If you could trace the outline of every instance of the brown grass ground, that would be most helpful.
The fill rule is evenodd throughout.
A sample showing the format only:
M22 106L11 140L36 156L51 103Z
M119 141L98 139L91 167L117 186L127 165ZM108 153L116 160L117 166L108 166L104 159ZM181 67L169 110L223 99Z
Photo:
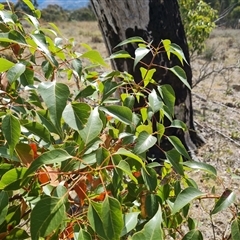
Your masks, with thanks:
M239 203L240 197L239 187L240 171L240 127L239 123L240 117L240 70L239 66L240 60L240 30L222 29L216 29L212 34L206 43L206 48L204 52L201 56L193 56L192 60L193 78L194 87L192 91L195 123L198 129L205 138L206 143L198 152L197 156L200 161L212 164L217 170L220 176L215 180L206 174L198 173L194 178L200 185L202 190L210 194L213 190L221 194L227 188L235 191L237 195L237 203ZM214 215L211 220L209 213L214 203L213 198L195 203L192 215L196 217L199 223L199 228L204 234L204 239L225 239L229 232L230 222L233 215L229 209L222 213ZM86 43L101 53L103 57L107 57L107 52L96 22L65 22L57 24L66 38L74 37L76 42L75 48L81 51L81 43ZM207 76L201 80L202 74Z

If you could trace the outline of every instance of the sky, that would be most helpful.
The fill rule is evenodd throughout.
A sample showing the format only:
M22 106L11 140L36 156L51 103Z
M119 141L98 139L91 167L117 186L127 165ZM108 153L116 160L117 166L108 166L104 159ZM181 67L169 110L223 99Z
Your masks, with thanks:
M78 8L87 6L87 5L89 2L89 0L37 0L40 9L47 7L47 5L52 4L56 4L64 8L65 9L76 9ZM16 0L10 0L11 2L15 3L18 1Z

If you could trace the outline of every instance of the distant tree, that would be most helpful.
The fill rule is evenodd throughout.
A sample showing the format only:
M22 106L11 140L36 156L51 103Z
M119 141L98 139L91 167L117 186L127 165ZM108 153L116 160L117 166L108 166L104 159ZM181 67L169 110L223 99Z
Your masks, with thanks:
M25 4L23 0L18 0L15 6L16 11L17 10L20 10L30 14L31 12L31 11L27 5ZM38 6L37 0L30 0L36 9Z
M69 12L66 10L65 10L60 6L56 4L51 4L47 6L47 8L42 9L42 19L49 22L67 21L69 17Z
M88 7L76 9L77 10L71 11L71 13L69 19L69 20L84 21L95 21L96 19L95 15L90 5Z

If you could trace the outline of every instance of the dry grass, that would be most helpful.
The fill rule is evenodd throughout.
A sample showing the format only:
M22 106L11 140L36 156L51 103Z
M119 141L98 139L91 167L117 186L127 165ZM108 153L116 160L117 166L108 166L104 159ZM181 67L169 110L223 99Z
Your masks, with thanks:
M206 49L202 56L197 56L192 63L193 75L193 82L197 82L199 78L199 74L209 73L208 77L196 84L192 91L193 97L194 116L196 123L198 129L206 139L206 143L199 151L197 156L200 161L212 164L217 168L220 177L216 179L212 179L208 176L203 174L195 175L194 179L198 182L204 191L209 192L214 187L218 193L222 193L227 187L233 190L237 193L238 203L240 194L239 190L240 162L240 128L239 124L240 118L240 82L239 80L240 70L238 66L240 62L240 30L224 29L216 29L211 35L209 39L206 43ZM81 49L81 43L87 43L93 48L99 51L104 57L108 56L106 49L96 22L73 22L57 24L67 38L74 37L76 42L76 49ZM200 203L196 202L193 216L197 216L200 224L199 228L204 234L204 239L214 239L212 229L212 223L216 225L215 230L216 239L223 239L224 232L229 230L229 226L227 222L231 220L231 213L227 211L221 214L214 216L211 223L209 212L214 201L203 201Z

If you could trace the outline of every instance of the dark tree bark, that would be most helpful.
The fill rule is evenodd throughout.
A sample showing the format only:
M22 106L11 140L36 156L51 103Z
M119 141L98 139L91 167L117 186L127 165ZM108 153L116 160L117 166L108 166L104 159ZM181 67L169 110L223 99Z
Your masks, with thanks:
M92 5L96 15L107 47L110 54L112 53L114 47L120 42L130 37L139 36L148 42L152 41L152 46L157 47L162 39L169 39L174 43L178 44L182 49L189 64L184 64L183 68L187 76L187 80L190 86L192 85L192 73L190 65L189 53L183 25L181 19L177 0L91 0ZM194 126L191 93L189 89L172 73L161 68L158 68L153 77L160 84L170 84L174 89L176 96L175 117L185 122L188 127L189 131L185 132L174 129L170 130L169 134L178 136L189 152L193 153L197 147L203 144L203 140L196 132ZM114 68L122 71L126 71L133 75L136 82L142 81L138 65L134 72L133 70L133 61L125 60L117 60L112 63ZM181 65L178 59L173 56L169 62L165 53L160 53L154 61L154 64L170 67ZM149 155L161 158L162 154L158 147L154 147L150 150ZM129 43L124 49L134 56L135 46ZM171 147L168 142L164 141L160 144L162 149L167 150ZM150 63L152 56L148 55L144 58L144 63Z

